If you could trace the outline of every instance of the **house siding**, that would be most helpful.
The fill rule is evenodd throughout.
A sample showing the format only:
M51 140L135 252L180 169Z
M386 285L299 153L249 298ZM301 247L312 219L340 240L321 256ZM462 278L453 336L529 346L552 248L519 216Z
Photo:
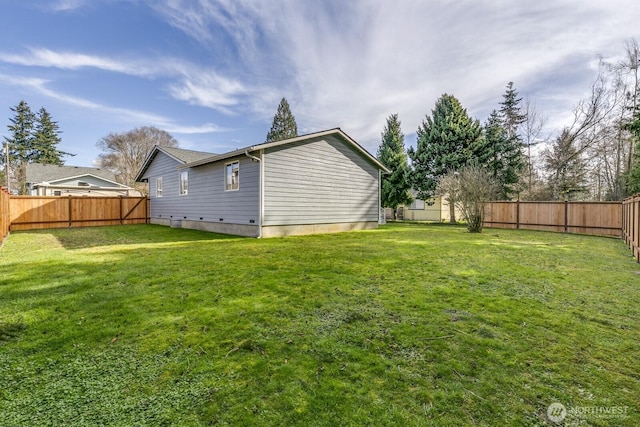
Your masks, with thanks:
M180 163L159 151L142 178L149 180L150 212L152 218L170 220L182 220L185 225L198 221L210 223L247 224L258 225L259 205L259 164L244 156L240 156L223 161L188 169L178 170ZM225 191L225 163L239 161L240 167L239 189L234 191ZM186 195L179 195L180 173L186 170L189 172L188 191ZM163 197L156 197L156 180L159 176L163 178Z
M288 144L266 149L264 155L264 226L343 223L352 222L377 222L379 213L378 204L378 167L374 165L349 145L334 136L327 136L295 144Z

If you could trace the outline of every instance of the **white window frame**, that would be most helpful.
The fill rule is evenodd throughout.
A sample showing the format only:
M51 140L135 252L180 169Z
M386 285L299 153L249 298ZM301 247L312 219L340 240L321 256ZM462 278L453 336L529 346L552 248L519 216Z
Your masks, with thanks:
M179 194L182 195L187 195L188 193L188 184L189 176L188 171L184 171L180 173L179 178Z
M407 208L410 210L425 210L425 202L424 200L414 199L410 206ZM421 202L421 204L420 205L416 202Z
M235 191L239 190L239 161L234 161L225 164L225 191ZM233 182L234 170L234 165L236 166L235 169L236 173L235 174L235 183Z
M163 197L163 178L161 177L157 177L156 180L156 197L159 198Z

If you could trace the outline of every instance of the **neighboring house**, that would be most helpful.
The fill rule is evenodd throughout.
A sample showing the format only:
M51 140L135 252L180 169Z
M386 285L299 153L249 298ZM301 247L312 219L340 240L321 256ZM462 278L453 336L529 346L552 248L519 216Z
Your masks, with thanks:
M149 182L150 202L150 219L152 223L254 237L266 237L343 231L378 227L380 212L380 174L388 171L380 162L340 129L333 129L284 140L260 144L217 155L157 146L149 156L137 176L136 181Z
M48 164L31 163L27 164L26 175L28 194L36 196L120 196L140 196L139 192L128 186L115 182L115 175L111 172L102 168L52 165Z
M440 197L436 197L427 202L416 198L418 192L410 190L414 200L409 206L403 205L399 205L397 212L397 220L425 221L437 221L439 222L450 221L450 213L449 204ZM388 220L393 219L393 210L388 208L384 211ZM460 213L456 208L456 219L460 220Z

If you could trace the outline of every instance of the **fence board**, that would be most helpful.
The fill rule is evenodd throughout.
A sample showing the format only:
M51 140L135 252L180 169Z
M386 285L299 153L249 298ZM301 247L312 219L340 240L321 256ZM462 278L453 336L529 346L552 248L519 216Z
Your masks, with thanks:
M487 205L484 226L492 228L513 228L534 230L589 234L622 237L622 202L527 202L517 201L515 202L492 202Z
M640 194L628 198L623 201L623 238L632 251L634 256L639 263L640 261Z
M57 197L33 196L11 196L9 201L10 205L10 227L13 231L51 228L97 226L148 223L148 201L146 197L79 197L75 196Z

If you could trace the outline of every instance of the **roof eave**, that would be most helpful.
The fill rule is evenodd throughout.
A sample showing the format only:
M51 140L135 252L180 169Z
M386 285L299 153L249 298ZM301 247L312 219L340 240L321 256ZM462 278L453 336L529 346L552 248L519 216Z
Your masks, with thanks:
M142 177L153 159L158 152L161 152L166 155L180 163L184 164L185 162L176 157L162 148L163 147L156 144L151 152L150 152L137 175L136 175L133 182L143 182Z

